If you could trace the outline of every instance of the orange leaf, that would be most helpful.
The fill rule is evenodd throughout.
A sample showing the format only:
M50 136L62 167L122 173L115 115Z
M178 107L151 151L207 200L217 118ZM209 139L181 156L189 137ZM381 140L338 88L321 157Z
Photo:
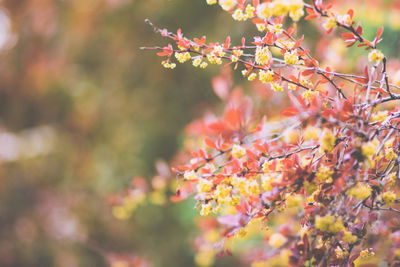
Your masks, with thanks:
M288 117L294 116L298 114L300 112L296 109L298 108L292 107L288 107L290 108L287 108L281 111L281 115Z
M217 149L217 147L214 141L211 139L207 137L204 139L205 144L209 147L212 148Z

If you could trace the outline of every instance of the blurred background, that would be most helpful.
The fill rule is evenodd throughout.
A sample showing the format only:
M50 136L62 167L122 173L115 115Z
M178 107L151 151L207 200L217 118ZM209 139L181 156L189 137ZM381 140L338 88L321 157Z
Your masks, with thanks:
M181 145L183 128L192 119L201 116L202 110L220 103L212 90L211 78L218 73L218 67L210 67L204 70L195 69L188 64L179 66L173 71L164 69L154 51L140 51L140 46L166 45L168 41L157 35L143 21L148 17L156 24L174 31L179 27L190 37L201 37L205 32L210 41L223 41L226 35L231 35L235 43L244 31L248 37L256 32L251 23L233 22L229 15L216 6L208 7L205 0L22 0L0 0L0 266L58 266L62 267L87 266L167 266L182 267L195 266L191 240L195 234L193 201L162 205L142 204L128 220L116 220L109 203L109 196L128 187L134 176L152 177L155 173L154 166L158 159L169 160ZM373 35L381 24L386 25L384 38L389 37L383 52L398 55L399 9L393 9L393 1L372 1L379 5L382 14L378 16L373 6L367 10L375 16L368 16L368 12L356 12ZM218 259L215 266L239 266L233 258ZM318 38L319 31L315 29L307 38Z

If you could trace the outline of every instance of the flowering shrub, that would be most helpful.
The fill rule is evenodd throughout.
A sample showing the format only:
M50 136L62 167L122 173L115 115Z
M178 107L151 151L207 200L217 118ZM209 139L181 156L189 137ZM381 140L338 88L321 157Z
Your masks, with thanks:
M241 69L241 74L254 85L254 90L245 95L241 89L231 90L231 72L224 67L222 74L213 80L214 91L226 103L222 117L208 115L191 123L187 129L188 136L184 150L176 157L177 166L172 169L178 178L176 195L171 196L171 201L179 201L193 195L200 215L205 218L197 223L201 232L194 242L197 252L195 260L199 266L211 266L215 256L234 253L253 266L350 266L385 262L392 266L400 266L400 215L398 194L400 174L399 146L400 138L399 81L388 76L397 70L388 67L388 60L377 46L382 40L383 27L379 28L374 39L368 40L363 33L363 27L355 22L353 9L341 13L334 11L335 7L322 1L282 0L265 1L227 0L206 0L209 5L217 4L237 21L251 21L260 33L250 41L243 38L239 44L232 44L229 36L222 42L207 42L206 37L189 39L179 28L176 34L146 21L157 32L173 42L164 47L143 47L147 50L159 50L157 55L163 57L162 64L165 68L175 69L177 63L191 62L194 67L206 68L211 64L226 64ZM354 75L338 72L312 54L305 44L304 35L299 39L297 22L302 18L316 22L325 37L338 30L347 47L356 46L368 50L363 65ZM145 197L146 192L154 202L164 203L168 188L167 183L169 174L165 170L152 181L152 191L138 178L128 193L114 201L114 215L125 219ZM273 105L276 98L289 105L266 117L266 105Z

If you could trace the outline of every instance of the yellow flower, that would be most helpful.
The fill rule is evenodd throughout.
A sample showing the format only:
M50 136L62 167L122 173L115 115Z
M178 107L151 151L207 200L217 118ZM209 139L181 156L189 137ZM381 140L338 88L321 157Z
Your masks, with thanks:
M337 27L337 25L336 21L334 17L329 17L327 21L323 24L323 27L327 30L333 29L333 28Z
M219 4L222 8L223 9L226 11L228 11L234 8L237 4L237 0L219 0Z
M257 76L257 74L256 73L252 73L248 76L248 80L251 81L255 80Z
M258 46L256 47L255 58L255 62L260 65L266 65L269 63L270 59L270 54L269 49L267 46L263 47L262 46Z
M171 63L167 61L162 61L161 63L163 67L171 69L173 69L177 66L176 65L175 63Z
M271 89L276 92L280 92L283 91L283 88L280 84L275 82L271 82L270 85L271 85Z
M338 15L337 17L337 21L341 24L346 26L350 26L352 22L352 20L349 14L346 14L342 15Z
M368 58L370 62L374 64L378 63L384 58L384 54L379 50L378 49L374 49L368 54Z
M197 177L196 172L192 170L193 171L186 171L184 174L184 179L187 180L193 180L197 179Z
M329 129L325 129L322 134L322 136L320 142L321 142L320 147L321 145L321 150L326 152L329 153L333 150L335 145L336 139L332 132Z
M326 183L331 183L332 181L332 174L335 172L328 167L324 165L321 165L318 170L316 174L316 177L321 181L328 182Z
M286 64L291 65L297 64L299 61L299 57L297 53L297 51L296 49L292 51L287 51L284 55L284 60Z
M377 138L373 138L375 139L371 141L362 145L362 153L368 161L368 163L372 166L374 166L373 158L375 155L378 149L380 144Z
M200 65L202 61L203 60L199 57L197 57L193 59L192 65L195 67L201 66Z
M230 196L231 188L226 186L222 184L219 184L214 192L214 197L218 202L219 203L223 204L224 203L229 202L230 198Z
M335 217L331 215L325 215L324 217L318 216L316 218L315 223L315 227L320 230L325 232L336 233L340 232L340 231L344 230L343 222L342 221L341 217L340 217L335 220Z
M266 71L262 70L260 70L259 73L259 80L264 83L267 83L272 81L273 80L274 72L271 70Z
M338 246L335 250L336 258L339 259L344 259L344 254L342 249Z
M189 60L190 60L191 56L189 52L182 52L184 53L175 52L175 56L178 61L178 62L183 63Z
M313 97L316 93L316 92L309 90L307 90L303 92L303 98L309 101L310 101L314 98Z
M303 134L303 136L305 140L317 140L318 138L319 132L319 128L317 128L312 126L308 126L305 130Z
M342 240L343 240L344 243L352 244L356 242L357 240L357 236L352 235L352 233L348 231L344 231Z
M200 68L204 69L205 68L209 65L207 64L209 63L203 62L200 64ZM217 60L217 64L221 64L222 63L218 63L219 61L218 62ZM219 60L221 60L220 57Z
M262 19L266 19L272 16L272 9L273 5L272 3L268 3L264 2L264 3L258 5L256 11L258 17Z
M304 15L304 11L303 8L299 8L301 9L298 9L294 11L290 11L289 14L289 15L292 19L292 20L296 22L300 20L300 18Z
M206 0L207 4L209 5L213 5L217 3L217 0Z
M359 200L364 200L370 196L372 191L369 185L362 183L358 183L357 185L349 190L349 195L354 197Z
M208 204L202 204L201 206L200 215L203 216L208 216L210 215L212 211L212 207L211 203L206 203Z
M244 21L248 19L247 14L243 12L244 11L240 9L236 9L232 15L233 19L239 21Z
M396 199L397 198L395 193L393 191L389 191L382 194L382 200L384 201L385 205L389 205L393 203Z
M296 90L297 86L296 84L289 83L288 85L288 89L291 90Z
M284 135L284 139L286 143L296 143L298 141L299 137L298 131L296 129L292 129L288 128L290 129L285 130L283 134Z
M249 3L246 7L245 12L248 18L252 18L255 17L255 13L256 9L251 5Z
M257 30L261 32L265 31L265 28L266 30L265 24L256 24ZM400 85L400 82L399 83Z
M384 121L387 117L387 111L380 111L376 113L374 113L371 117L371 122Z
M232 148L232 153L231 151L232 156L236 158L240 158L244 156L246 153L246 151L242 146L234 144Z
M277 34L283 33L282 32L282 24L277 23L279 24L268 25L268 30L273 32Z
M375 255L375 253L374 253L372 248L368 248L370 249L365 249L360 252L360 257L363 258L367 258L371 257Z
M299 207L301 207L302 202L303 204L303 200L302 196L298 195L289 195L286 199L286 204L288 208Z
M206 193L210 191L212 187L213 183L210 181L206 179L200 178L197 185L197 191L200 193Z
M280 233L276 233L272 235L271 235L269 240L268 243L271 247L278 248L282 246L287 242L287 238L281 234Z

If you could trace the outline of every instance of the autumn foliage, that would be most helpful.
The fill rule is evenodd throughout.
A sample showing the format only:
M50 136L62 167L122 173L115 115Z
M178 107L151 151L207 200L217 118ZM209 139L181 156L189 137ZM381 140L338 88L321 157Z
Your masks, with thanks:
M379 28L372 39L366 39L362 25L354 20L356 9L349 9L342 13L334 10L340 9L340 0L335 7L327 1L277 0L269 1L221 0L217 3L237 21L247 21L255 25L259 33L250 40L243 38L235 44L228 35L222 42L210 42L204 37L190 39L179 29L174 33L146 21L154 30L170 41L166 46L144 47L143 50L157 50L164 67L174 69L177 63L191 62L194 67L206 68L213 64L224 65L220 74L212 80L214 91L225 105L221 115L207 114L187 125L185 145L172 164L173 177L166 171L154 178L151 190L139 180L123 195L114 200L114 214L121 218L127 218L146 194L154 198L167 187L168 183L177 183L177 191L169 199L174 202L189 198L196 198L196 207L202 218L198 222L200 233L194 242L197 265L212 266L215 257L233 254L252 266L367 266L376 266L385 262L390 266L400 266L399 161L400 138L399 81L391 77L399 69L378 49L383 37L383 27ZM364 49L363 60L349 73L336 71L344 66L330 66L324 56L307 41L307 27L313 27L320 31L325 52L333 45L331 35L340 36L343 46ZM238 69L251 85L250 91L233 86L232 69ZM308 21L302 29L297 23L302 20ZM208 5L217 4L216 0L207 0Z

